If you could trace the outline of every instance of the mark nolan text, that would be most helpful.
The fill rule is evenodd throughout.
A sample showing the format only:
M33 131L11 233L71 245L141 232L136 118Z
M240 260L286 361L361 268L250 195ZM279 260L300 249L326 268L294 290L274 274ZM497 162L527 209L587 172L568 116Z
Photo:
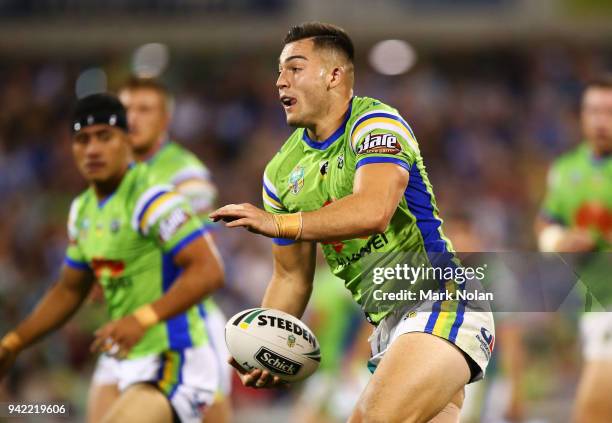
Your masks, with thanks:
M373 293L374 300L379 301L461 301L493 301L494 299L493 293L480 291L477 290L471 291L458 290L453 292L451 291L420 291L416 292L410 290L405 289L395 292L385 292L381 290L375 290Z

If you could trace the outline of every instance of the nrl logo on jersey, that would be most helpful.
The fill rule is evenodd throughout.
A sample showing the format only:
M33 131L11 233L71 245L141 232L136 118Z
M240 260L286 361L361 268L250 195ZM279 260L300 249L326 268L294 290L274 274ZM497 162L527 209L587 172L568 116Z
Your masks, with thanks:
M290 192L295 195L303 188L304 184L304 180L305 170L303 166L297 165L291 173L289 179L289 184Z
M372 154L376 153L381 154L398 154L401 150L401 145L399 144L396 136L388 133L372 135L370 132L366 137L356 153L359 154Z

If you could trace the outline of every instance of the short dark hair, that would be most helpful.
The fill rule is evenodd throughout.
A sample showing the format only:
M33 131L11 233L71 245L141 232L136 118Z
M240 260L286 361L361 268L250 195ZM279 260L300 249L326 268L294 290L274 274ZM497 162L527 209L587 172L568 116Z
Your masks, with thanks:
M336 25L318 22L309 22L291 27L284 39L284 44L287 44L304 39L312 38L316 48L328 48L342 53L352 63L354 60L354 46L352 41L346 32L341 28Z
M612 74L604 74L592 79L587 82L585 86L585 90L591 88L595 88L612 89Z

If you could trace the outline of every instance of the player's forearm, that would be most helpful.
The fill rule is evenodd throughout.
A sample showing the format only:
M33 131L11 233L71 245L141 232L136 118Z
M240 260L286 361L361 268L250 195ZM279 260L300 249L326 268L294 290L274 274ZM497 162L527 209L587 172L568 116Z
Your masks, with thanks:
M274 308L288 313L299 318L303 315L311 294L312 289L312 285L301 281L291 279L291 277L283 277L273 276L266 290L261 306L265 308Z
M352 194L316 211L302 213L302 230L300 239L310 241L333 241L350 239L380 233L385 231L397 206L397 202L393 202L393 207L388 206L389 199L384 194L375 196L369 195Z
M77 290L65 287L60 283L56 283L46 294L28 317L18 325L14 331L20 339L21 344L20 349L26 348L56 329L62 326L78 309L87 295L89 289Z
M218 262L211 260L208 265L201 264L185 267L180 275L166 294L152 304L152 306L158 321L163 321L173 317L185 311L194 305L200 302L207 296L223 285L223 270Z

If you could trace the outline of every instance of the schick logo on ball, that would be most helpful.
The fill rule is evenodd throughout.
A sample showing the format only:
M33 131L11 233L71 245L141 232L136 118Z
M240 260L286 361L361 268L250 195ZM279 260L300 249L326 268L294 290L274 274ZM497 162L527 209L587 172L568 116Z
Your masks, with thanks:
M261 347L256 354L255 358L260 364L273 372L280 373L292 376L298 373L302 366L301 364L280 355L264 347Z

